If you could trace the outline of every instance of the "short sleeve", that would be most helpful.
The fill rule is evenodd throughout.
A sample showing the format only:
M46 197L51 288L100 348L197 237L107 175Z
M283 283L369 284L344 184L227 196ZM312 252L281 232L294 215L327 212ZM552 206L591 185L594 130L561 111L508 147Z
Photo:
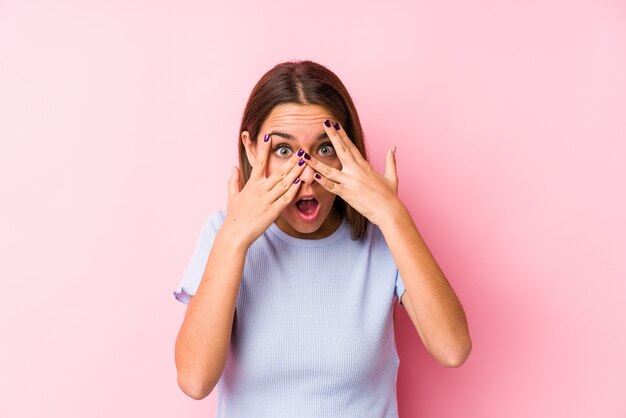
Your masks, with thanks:
M405 305L400 302L402 296L404 293L406 289L403 281L399 271L397 273L395 288L395 291L400 305L404 306Z
M175 298L184 304L188 304L191 298L196 292L204 272L209 255L216 235L223 222L225 215L225 211L219 211L209 216L203 226L197 241L194 251L181 281L178 287L173 293Z

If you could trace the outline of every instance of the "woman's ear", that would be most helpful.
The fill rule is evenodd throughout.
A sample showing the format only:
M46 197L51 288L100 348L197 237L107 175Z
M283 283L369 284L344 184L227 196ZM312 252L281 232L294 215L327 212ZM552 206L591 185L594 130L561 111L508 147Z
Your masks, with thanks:
M254 167L256 163L256 147L254 143L252 143L250 136L248 131L243 131L241 134L241 139L244 146L246 150L246 155L249 162L252 167Z

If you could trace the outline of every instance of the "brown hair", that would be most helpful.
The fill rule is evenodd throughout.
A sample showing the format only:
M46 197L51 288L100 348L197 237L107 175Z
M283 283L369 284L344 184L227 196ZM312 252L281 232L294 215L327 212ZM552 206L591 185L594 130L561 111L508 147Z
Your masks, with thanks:
M308 60L302 61L287 61L278 64L264 74L254 87L250 95L243 113L239 136L239 163L243 186L248 181L252 168L247 158L241 135L244 131L248 131L252 142L257 142L261 125L275 106L286 103L307 104L320 105L336 118L365 160L367 159L363 132L355 106L347 90L339 78L331 71L322 65ZM337 194L333 207L345 217L350 226L352 239L357 240L366 237L369 220L354 209Z

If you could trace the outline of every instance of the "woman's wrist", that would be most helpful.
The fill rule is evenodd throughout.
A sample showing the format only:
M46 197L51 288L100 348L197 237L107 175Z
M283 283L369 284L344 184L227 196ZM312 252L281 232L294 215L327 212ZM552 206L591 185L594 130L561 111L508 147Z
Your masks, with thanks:
M227 246L230 250L234 252L239 251L246 253L251 244L248 240L243 233L239 232L235 226L228 223L224 223L220 228L217 233L215 239L222 241L222 244Z
M382 231L391 228L396 227L400 224L407 221L407 218L412 220L412 219L408 210L402 201L398 198L386 202L381 211L380 212L380 217L375 222Z

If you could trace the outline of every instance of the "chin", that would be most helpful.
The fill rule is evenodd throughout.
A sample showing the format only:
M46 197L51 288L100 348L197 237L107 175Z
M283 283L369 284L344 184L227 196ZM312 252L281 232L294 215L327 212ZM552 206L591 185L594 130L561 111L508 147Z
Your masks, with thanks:
M284 218L291 226L295 230L301 233L312 233L318 230L322 226L328 215L329 214L324 215L320 213L315 221L307 222L301 219L297 213L292 212L289 217Z

